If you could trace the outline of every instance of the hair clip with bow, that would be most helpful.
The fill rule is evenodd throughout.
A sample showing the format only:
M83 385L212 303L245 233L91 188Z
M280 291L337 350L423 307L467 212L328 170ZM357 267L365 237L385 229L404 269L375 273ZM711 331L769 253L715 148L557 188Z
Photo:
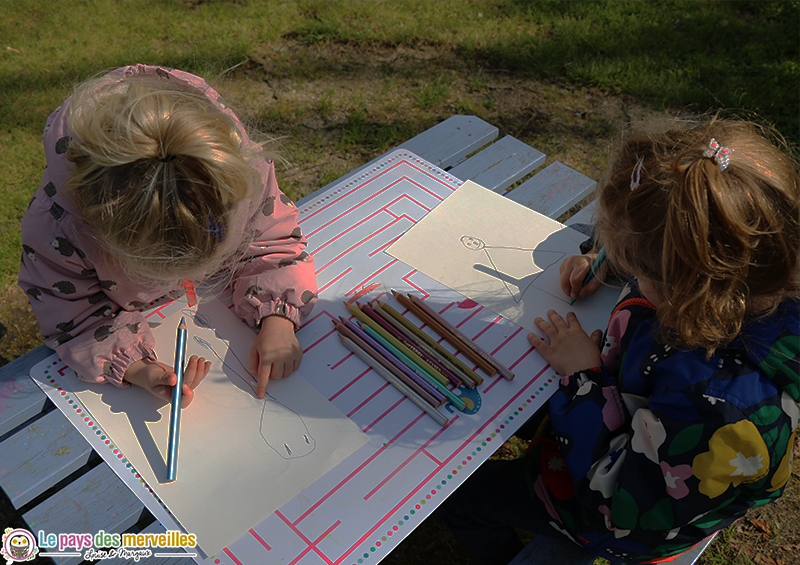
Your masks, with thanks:
M720 172L723 172L729 165L730 153L734 150L730 148L720 145L713 137L709 144L709 148L703 152L703 157L712 158L719 166Z

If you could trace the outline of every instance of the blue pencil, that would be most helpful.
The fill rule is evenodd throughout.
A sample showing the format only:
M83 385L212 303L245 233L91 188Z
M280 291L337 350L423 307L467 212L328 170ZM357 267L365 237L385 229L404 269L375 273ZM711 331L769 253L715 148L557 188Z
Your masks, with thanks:
M581 287L586 286L594 277L596 272L600 267L606 258L606 248L601 248L597 256L593 262L589 272L588 272L583 281ZM570 303L570 305L574 304L577 298L573 298Z
M173 390L171 404L169 435L169 441L167 459L168 481L174 481L177 477L177 465L179 432L181 411L182 389L184 374L184 370L187 336L187 329L184 318L182 316L177 332L174 370L177 376L177 381Z

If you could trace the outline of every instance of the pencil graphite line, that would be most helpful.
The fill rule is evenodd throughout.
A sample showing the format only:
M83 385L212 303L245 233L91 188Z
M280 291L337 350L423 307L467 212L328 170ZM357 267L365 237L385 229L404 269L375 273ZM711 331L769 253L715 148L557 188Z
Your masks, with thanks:
M460 360L451 352L396 310L390 304L378 301L379 306L387 312L402 325L436 351L453 365L462 377L462 380L471 380L474 384L479 385L483 383L483 378L476 373Z
M458 339L462 341L487 363L496 369L505 379L510 380L514 379L514 374L506 367L490 354L484 350L471 339L436 312L416 296L409 294L409 299L435 319Z
M359 358L398 390L406 397L430 416L440 425L444 426L448 423L448 419L437 410L426 402L384 367L378 363L357 345L351 340L342 335L341 339L344 345L354 353Z

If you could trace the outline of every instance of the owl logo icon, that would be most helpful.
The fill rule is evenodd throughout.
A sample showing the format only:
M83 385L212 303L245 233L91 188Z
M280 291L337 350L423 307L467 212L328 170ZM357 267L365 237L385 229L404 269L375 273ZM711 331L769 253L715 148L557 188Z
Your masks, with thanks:
M2 546L0 549L0 554L6 561L6 565L33 560L36 556L39 550L34 535L29 531L25 529L18 529L6 528L2 538Z

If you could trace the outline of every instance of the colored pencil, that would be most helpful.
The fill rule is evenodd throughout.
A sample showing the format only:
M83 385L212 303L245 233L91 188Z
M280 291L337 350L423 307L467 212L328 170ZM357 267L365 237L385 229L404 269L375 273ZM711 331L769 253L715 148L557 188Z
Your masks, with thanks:
M365 312L361 309L360 305L357 301L354 305L348 305L349 311L360 321L370 327L386 341L392 345L396 349L403 353L404 356L410 359L428 375L439 382L444 385L449 382L446 377L440 374L431 367L420 357L401 343L384 329Z
M422 368L413 360L407 357L404 353L399 350L383 336L378 333L374 328L360 321L362 325L361 328L368 334L399 358L413 370L446 396L447 400L460 410L464 410L467 404L457 396L444 385L437 380L429 373Z
M388 370L360 348L351 340L342 335L341 339L344 345L349 349L357 356L415 404L424 411L443 427L448 423L448 419L437 410L420 397L410 388L406 384L399 380Z
M487 362L463 341L450 331L437 320L440 316L435 317L430 315L426 309L421 308L417 303L410 300L411 295L406 296L396 293L395 295L400 303L409 308L412 312L463 354L466 357L490 376L496 374L497 370L494 366Z
M475 384L471 379L467 378L445 358L423 340L411 332L396 320L378 304L371 307L372 312L381 318L385 324L393 329L393 331L402 336L401 340L407 343L433 366L435 367L453 383L457 386L463 385L469 388L473 388Z
M342 323L334 320L334 324L338 332L355 343L366 353L372 357L399 380L403 381L411 388L417 391L419 395L433 406L437 406L441 405L442 401L436 398L421 387L408 376L403 373L400 368L393 365L391 360L387 359L384 355L374 349L371 344L366 342L350 328L349 328ZM441 395L443 400L445 395Z
M439 343L432 337L419 328L388 304L381 301L377 301L378 305L402 326L428 345L451 364L451 370L455 370L461 376L462 380L468 381L469 380L478 385L483 384L483 379L480 375L476 373L460 360L451 352Z
M410 350L415 353L428 364L431 368L444 377L455 386L460 386L464 384L462 380L443 366L417 343L417 341L409 338L392 323L379 310L373 307L368 304L360 305L362 310L386 330L391 335Z
M490 354L484 350L473 341L416 296L409 294L409 299L420 308L424 310L442 326L465 344L486 363L495 368L505 379L510 380L514 379L514 374L507 368Z
M429 335L416 326L399 312L386 303L381 301L377 301L378 306L392 319L397 323L397 327L401 327L405 329L408 335L416 337L419 343L423 343L439 356L440 361L457 375L470 387L482 384L483 378L473 371L457 358L448 350Z
M585 277L582 283L581 288L587 285L596 275L597 270L598 270L606 259L606 250L603 246L599 252L592 264L590 270ZM570 305L574 304L578 297L571 299Z
M184 370L187 336L187 329L184 316L182 317L177 329L176 346L174 365L174 371L177 376L177 380L172 392L167 460L167 480L171 482L177 479L178 449L181 411L182 389L184 378Z
M434 407L440 406L445 400L445 395L438 390L425 379L413 371L400 359L351 321L341 318L345 330L349 330L354 336L345 331L341 332L352 339L368 353L372 354L381 362L386 361L402 374L393 373L410 387L416 390L425 398L430 398Z

